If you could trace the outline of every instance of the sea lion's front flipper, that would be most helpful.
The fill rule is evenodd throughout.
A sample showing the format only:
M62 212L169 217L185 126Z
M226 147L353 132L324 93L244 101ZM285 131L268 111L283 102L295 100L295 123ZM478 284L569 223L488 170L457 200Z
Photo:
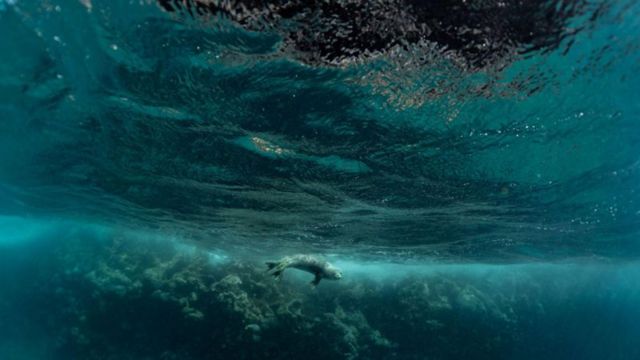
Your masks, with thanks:
M316 273L313 281L311 281L311 285L315 287L316 286L318 285L322 278L320 274L321 273Z

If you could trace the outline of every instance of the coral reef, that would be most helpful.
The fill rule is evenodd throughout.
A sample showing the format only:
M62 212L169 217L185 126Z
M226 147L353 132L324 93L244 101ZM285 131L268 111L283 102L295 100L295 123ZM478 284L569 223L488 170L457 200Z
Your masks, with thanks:
M548 281L543 275L518 271L480 275L454 271L417 274L382 280L355 277L313 289L304 281L291 276L277 282L266 274L260 262L213 263L205 251L182 251L170 241L140 241L116 236L100 241L86 241L80 238L43 243L26 251L3 251L0 284L8 295L0 298L0 355L15 352L16 339L44 333L38 355L16 359L163 359L331 359L456 359L541 358L576 352L571 335L581 330L580 319L585 313L594 318L608 297L589 289L587 297L582 285ZM551 336L558 319L569 319L574 319ZM616 293L603 281L598 289ZM629 318L640 318L637 310L630 309ZM593 357L605 354L587 346ZM545 343L537 345L531 338L545 339ZM630 355L630 343L620 354ZM620 324L610 320L609 329Z

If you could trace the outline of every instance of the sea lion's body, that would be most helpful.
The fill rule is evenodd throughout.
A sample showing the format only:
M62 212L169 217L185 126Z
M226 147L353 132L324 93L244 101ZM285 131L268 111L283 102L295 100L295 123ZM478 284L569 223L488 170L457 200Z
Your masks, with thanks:
M314 274L314 280L310 283L315 286L324 278L332 280L339 280L342 276L341 271L325 261L310 255L295 255L285 257L277 262L267 262L268 269L275 278L280 278L286 268L293 268L305 271Z

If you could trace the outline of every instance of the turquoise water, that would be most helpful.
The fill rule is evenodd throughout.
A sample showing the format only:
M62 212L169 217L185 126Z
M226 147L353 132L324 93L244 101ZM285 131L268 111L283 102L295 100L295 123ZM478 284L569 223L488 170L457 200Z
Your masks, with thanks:
M365 358L432 359L483 358L633 359L640 357L634 340L640 332L638 261L640 257L640 21L640 7L636 1L489 1L480 3L399 1L228 2L204 1L0 0L0 289L5 288L0 313L0 359L103 359L300 358L307 348L317 349L316 358ZM297 253L315 253L342 268L346 279L307 289L307 276L291 271L281 285L263 275L263 261ZM279 311L290 298L300 299L300 309ZM165 326L179 330L180 336L161 330Z

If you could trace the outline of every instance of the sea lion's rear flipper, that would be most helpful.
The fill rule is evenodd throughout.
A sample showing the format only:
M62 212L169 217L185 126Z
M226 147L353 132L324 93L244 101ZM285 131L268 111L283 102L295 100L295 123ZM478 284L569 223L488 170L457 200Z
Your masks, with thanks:
M311 281L311 285L315 287L316 286L319 284L322 278L320 274L316 272L314 280Z
M282 279L281 278L282 272L283 274L284 268L283 270L279 270L272 273L273 276L278 280Z
M268 268L267 272L272 271L271 273L275 278L279 280L280 279L282 274L286 267L284 263L282 262L266 262L266 264Z

